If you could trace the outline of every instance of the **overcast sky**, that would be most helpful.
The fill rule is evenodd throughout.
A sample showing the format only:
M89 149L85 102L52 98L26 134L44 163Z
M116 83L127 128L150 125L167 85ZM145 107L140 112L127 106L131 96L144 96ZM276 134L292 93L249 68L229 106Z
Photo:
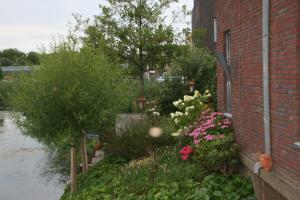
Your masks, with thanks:
M61 34L65 34L67 29L67 23L72 20L72 13L78 13L85 17L91 17L99 13L99 4L106 1L104 0L0 0L0 50L7 48L17 48L23 51L28 52L32 50L38 51L42 44L47 47L54 36ZM180 4L175 6L178 8L185 3L190 10L193 5L193 0L179 0Z

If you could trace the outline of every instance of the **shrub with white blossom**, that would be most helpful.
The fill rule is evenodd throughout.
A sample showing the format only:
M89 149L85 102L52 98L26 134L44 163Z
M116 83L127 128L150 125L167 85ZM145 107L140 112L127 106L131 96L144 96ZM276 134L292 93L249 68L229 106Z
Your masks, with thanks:
M204 94L202 96L199 91L195 90L194 95L192 96L186 95L182 98L184 99L180 99L177 101L173 102L173 105L179 110L174 113L170 113L171 117L174 121L177 131L171 135L176 136L178 136L185 132L188 128L188 125L192 124L194 122L198 119L201 112L209 107L208 104L208 99L211 95L209 91L210 90L206 90Z

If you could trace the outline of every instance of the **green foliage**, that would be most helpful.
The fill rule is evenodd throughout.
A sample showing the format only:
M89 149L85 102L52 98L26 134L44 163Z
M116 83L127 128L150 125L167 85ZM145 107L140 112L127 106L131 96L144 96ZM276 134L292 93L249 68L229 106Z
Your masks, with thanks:
M214 56L206 49L202 48L193 48L188 51L186 55L182 55L174 60L175 66L172 73L186 76L189 80L194 79L195 81L195 89L199 90L202 94L207 88L211 92L212 96L213 107L216 108L216 100L217 102L216 93L216 65Z
M180 78L174 78L172 79L167 79L163 82L159 82L154 80L145 81L145 95L146 99L148 102L147 109L151 110L152 109L156 106L155 112L156 111L157 111L162 115L169 115L170 112L175 112L177 109L173 104L174 101L180 99L184 94L188 93L188 87L184 84Z
M113 126L115 114L122 111L130 102L131 93L129 91L129 86L119 69L111 65L101 53L92 51L88 48L84 48L79 51L74 51L74 45L67 43L63 43L54 48L52 53L44 57L39 68L30 75L24 76L17 80L10 101L12 106L15 110L26 114L26 118L19 121L19 124L27 135L31 136L47 144L64 143L71 143L81 135L83 130L87 131L104 132L106 128Z
M179 155L179 147L167 146L158 149L148 157L140 160L132 160L129 164L122 168L122 184L126 185L127 189L129 193L141 194L145 194L155 187L160 187L160 184L164 184L176 182L182 182L180 181L191 179L197 181L202 180L206 173L206 171L202 169L194 162L182 162Z
M172 56L173 52L172 44L174 39L173 28L170 26L165 25L163 15L164 10L177 0L158 0L145 1L135 0L131 1L123 0L113 0L108 2L108 5L100 5L101 11L101 15L95 18L96 22L95 25L91 26L87 29L87 36L85 40L87 44L96 47L103 47L114 55L118 55L122 62L129 64L129 66L137 69L136 73L139 74L139 72L144 70L148 64L151 69L157 64L164 67L166 63Z
M178 136L184 134L188 129L189 131L189 126L198 120L200 116L202 111L206 110L208 107L208 99L211 95L208 90L202 95L198 92L200 91L195 90L193 96L186 95L181 99L177 101L173 102L174 106L179 110L174 113L170 113L171 117L174 121L174 125L175 125L177 129L177 133L173 133L173 136Z
M201 167L206 169L211 173L218 173L227 176L229 176L238 172L239 164L240 164L239 157L239 146L235 143L232 134L222 139L217 139L210 141L206 142L202 142L199 146L196 146L195 153L193 157L196 163L197 161Z
M26 63L26 54L22 52L17 49L6 49L1 52L0 53L0 66L8 66L15 65L13 66L21 65L25 65Z
M1 69L1 64L0 66L0 81L4 78L3 73Z
M27 54L17 49L6 49L1 52L0 50L0 66L20 66L28 64L31 65L38 65L40 60L39 55L40 57L40 54L32 51Z
M0 80L0 107L6 107L8 103L7 100L8 102L8 97L10 90L11 92L12 83L7 81Z
M161 124L164 133L161 137L157 138L152 138L149 134L149 129L153 126L152 121L145 118L145 119L136 123L130 124L126 130L122 131L122 133L118 135L117 134L109 135L103 139L105 143L106 141L105 151L107 155L113 157L121 158L127 161L131 161L130 160L148 156L156 147L174 144L174 138L171 138L169 132L168 134L169 128L167 120L163 120L164 124Z
M135 160L126 165L105 160L86 173L80 176L79 187L78 193L71 195L68 187L60 200L80 200L84 199L91 200L113 199L124 200L169 200L173 199L184 200L224 200L255 199L252 185L250 180L237 176L224 177L217 175L212 175L206 176L206 172L193 162L183 162L179 159L177 147L166 147L158 150L149 157L141 160Z
M27 61L28 64L33 65L38 65L40 62L40 54L36 52L35 52L32 51L28 53L26 57Z
M217 200L242 200L240 199L249 200L254 200L256 199L254 193L253 187L250 178L246 179L241 177L242 176L234 176L226 177L218 175L210 175L206 177L205 177L201 184L202 186L202 190L206 190L208 195L209 193L210 195L210 199Z
M178 79L167 79L163 84L160 91L159 106L160 107L159 110L162 114L168 114L172 112L174 112L178 109L173 105L173 102L184 96L184 94L187 94L188 92L188 88L181 80L177 78Z

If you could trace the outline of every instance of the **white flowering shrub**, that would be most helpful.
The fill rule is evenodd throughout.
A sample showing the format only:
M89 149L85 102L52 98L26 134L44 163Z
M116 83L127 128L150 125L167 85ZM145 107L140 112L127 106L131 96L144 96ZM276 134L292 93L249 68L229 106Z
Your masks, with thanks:
M174 113L170 113L171 117L173 120L177 129L177 131L171 135L175 136L179 136L180 135L188 129L188 125L189 125L196 121L199 117L202 111L208 108L208 98L211 97L209 90L206 90L204 94L201 95L199 91L195 90L194 95L192 96L186 95L182 98L184 99L180 99L177 101L173 102L174 106L179 110Z

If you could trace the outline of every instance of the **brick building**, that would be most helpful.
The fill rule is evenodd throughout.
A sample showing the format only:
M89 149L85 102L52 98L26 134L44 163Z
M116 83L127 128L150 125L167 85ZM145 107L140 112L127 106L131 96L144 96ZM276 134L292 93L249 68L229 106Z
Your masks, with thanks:
M213 16L215 20L210 20L211 25L215 24L215 52L218 56L217 80L218 96L218 109L229 114L233 121L236 139L242 149L241 157L246 170L252 175L258 199L289 199L300 200L300 151L299 147L300 137L300 0L214 0ZM255 175L254 167L257 162L257 155L262 152L268 153L272 159L272 169L270 173L262 169ZM194 12L193 17L198 15Z
M193 30L198 29L204 29L207 31L205 37L205 43L207 47L211 50L213 50L214 46L213 39L213 32L214 28L212 23L210 22L212 21L214 16L213 13L213 0L194 0L194 6L192 14L192 19L193 23L192 24L192 28Z

